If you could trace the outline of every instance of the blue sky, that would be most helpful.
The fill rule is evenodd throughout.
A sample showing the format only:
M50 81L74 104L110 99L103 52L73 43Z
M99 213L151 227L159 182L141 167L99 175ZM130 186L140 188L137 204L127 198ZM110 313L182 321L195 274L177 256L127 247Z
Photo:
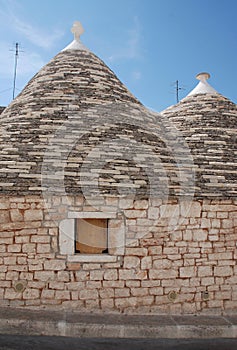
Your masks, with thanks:
M174 83L178 79L180 86L185 89L180 90L180 99L196 86L195 74L207 70L211 75L209 82L216 90L236 103L237 99L237 0L97 0L0 0L0 105L6 105L12 100L12 95L14 60L14 44L19 41L21 51L19 56L16 85L18 93L38 70L62 49L70 43L73 38L70 30L74 21L79 20L83 25L85 32L82 37L82 42L105 62L116 74L134 95L145 105L157 111L161 111L172 104L176 103Z

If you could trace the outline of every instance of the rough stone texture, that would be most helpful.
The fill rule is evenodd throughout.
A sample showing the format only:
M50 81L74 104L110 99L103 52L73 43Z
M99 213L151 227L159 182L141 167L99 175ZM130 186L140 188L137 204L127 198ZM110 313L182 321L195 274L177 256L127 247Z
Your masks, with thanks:
M41 69L14 101L9 105L1 116L0 153L1 168L0 177L0 188L2 193L11 194L38 194L42 192L81 193L86 190L90 195L107 194L122 194L132 190L136 192L138 198L148 198L150 190L159 192L160 196L175 195L179 193L179 170L176 165L176 160L180 166L183 162L186 173L193 172L192 166L183 161L186 150L174 157L171 150L179 148L182 142L164 126L162 121L157 122L156 114L148 111L126 88L106 65L92 53L87 51L68 50L60 53ZM135 207L138 211L143 205L142 201L138 201ZM186 191L190 192L190 184L186 185ZM65 178L61 178L63 169ZM95 176L99 183L94 182Z
M84 262L68 262L68 257L59 253L58 243L59 235L58 226L70 210L85 211L88 206L87 200L82 197L68 197L67 199L56 196L47 201L39 196L23 196L19 197L0 198L0 203L5 203L0 210L0 214L3 219L0 226L0 305L40 308L49 307L56 309L74 309L86 310L135 313L146 306L146 312L157 314L162 313L225 313L236 309L236 290L237 276L236 259L237 223L233 218L236 214L236 200L200 200L185 204L173 200L168 202L169 212L178 212L175 229L169 226L170 218L161 216L162 210L154 211L159 207L155 200L139 203L130 199L129 210L134 212L133 218L124 216L126 232L126 244L125 255L116 262L97 263L88 261ZM152 223L137 237L131 229L134 217L139 228L140 216L137 211L143 212L146 219L152 211L156 213ZM125 201L121 201L121 207L116 208L120 215L128 210ZM18 293L15 289L16 282L23 282L23 291ZM6 215L6 206L14 208L14 215ZM184 207L196 208L191 216L189 211L184 211ZM176 297L173 301L169 296L172 291L176 291ZM106 197L101 207L106 211ZM110 198L107 209L111 208L112 198ZM24 214L32 210L33 217ZM212 218L206 219L209 212L213 214ZM43 216L43 220L31 220ZM209 293L205 299L203 292ZM166 204L159 201L161 207ZM215 223L219 215L218 225ZM145 229L141 221L140 226Z
M100 196L104 194L122 195L136 193L137 199L135 210L141 210L144 204L142 200L152 196L157 199L192 196L194 194L197 198L223 197L227 198L236 196L236 164L235 157L236 147L235 136L237 111L235 104L220 95L196 96L189 97L176 106L167 110L161 115L147 110L126 88L109 68L93 53L81 50L67 50L60 53L41 69L14 101L1 113L0 154L1 169L0 174L0 188L2 193L15 195L48 193L74 194L85 193L89 196ZM168 209L162 208L163 215L169 215ZM158 214L154 211L148 216L152 219ZM129 202L124 203L129 211ZM191 210L198 212L198 207Z
M148 313L223 313L236 310L237 256L237 237L236 200L237 189L236 144L236 105L221 95L202 94L188 97L160 115L147 110L126 88L106 65L91 52L83 50L68 50L59 53L32 79L21 93L1 114L0 125L0 305L14 307L67 309L72 310L107 310L128 313L142 311ZM108 234L108 254L90 255L76 254L74 243L76 220L79 212L92 218L101 213L108 213L109 230L117 230L116 235ZM66 234L70 236L70 249L60 249L66 241ZM116 241L123 247L109 246Z
M236 136L237 114L237 106L231 101L219 94L198 94L196 95L188 96L181 101L176 105L170 107L163 111L162 115L168 118L177 129L181 131L190 149L196 169L196 182L195 197L220 197L224 196L236 198L237 192L237 168L236 157L237 147Z

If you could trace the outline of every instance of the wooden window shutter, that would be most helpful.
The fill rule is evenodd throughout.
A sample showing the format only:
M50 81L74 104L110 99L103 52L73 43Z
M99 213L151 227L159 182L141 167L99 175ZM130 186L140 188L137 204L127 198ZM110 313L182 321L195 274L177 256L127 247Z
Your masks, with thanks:
M77 219L76 224L76 239L75 245L76 253L87 254L97 254L108 253L108 219Z

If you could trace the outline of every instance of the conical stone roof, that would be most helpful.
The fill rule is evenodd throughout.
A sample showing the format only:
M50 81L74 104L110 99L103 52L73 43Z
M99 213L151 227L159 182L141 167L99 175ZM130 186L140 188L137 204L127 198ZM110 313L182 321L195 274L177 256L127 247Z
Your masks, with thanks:
M231 101L214 90L205 80L211 76L207 73L201 73L197 77L200 81L198 85L182 100L177 104L168 108L162 112L162 115L168 118L171 123L182 133L190 149L195 167L195 196L203 198L236 197L237 193L237 144L236 140L237 124L237 106Z
M21 93L6 109L1 116L0 133L0 186L2 194L12 194L16 195L49 193L62 194L83 194L89 196L109 194L124 195L130 193L139 197L146 197L152 194L160 197L189 195L193 193L192 178L193 171L188 149L178 133L164 123L162 118L147 110L127 89L106 65L80 42L81 28L75 30L76 24L74 28L75 40L57 55L33 77Z
M1 106L0 107L0 114L4 111L5 107Z

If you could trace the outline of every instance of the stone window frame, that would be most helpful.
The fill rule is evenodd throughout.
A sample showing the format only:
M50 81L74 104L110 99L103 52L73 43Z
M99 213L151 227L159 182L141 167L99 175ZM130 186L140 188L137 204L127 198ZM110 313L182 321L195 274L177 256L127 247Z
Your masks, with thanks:
M93 262L98 263L111 262L116 262L120 261L125 252L125 229L124 218L121 213L111 212L113 213L105 212L76 212L72 211L68 213L68 217L60 222L59 227L59 249L61 255L67 255L67 262ZM76 219L108 219L108 254L81 254L75 252L75 241Z

